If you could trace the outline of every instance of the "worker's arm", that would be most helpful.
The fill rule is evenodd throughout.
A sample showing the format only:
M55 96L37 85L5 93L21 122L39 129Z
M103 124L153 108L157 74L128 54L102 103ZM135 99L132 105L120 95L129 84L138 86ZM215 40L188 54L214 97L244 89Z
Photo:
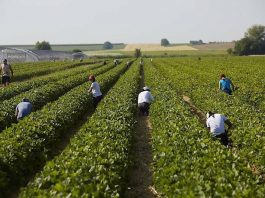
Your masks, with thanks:
M88 93L91 93L92 89L92 88L91 86L88 90Z
M221 91L221 82L219 80L219 88Z
M9 67L13 78L13 70L10 64Z
M235 88L234 90L235 87L231 80L230 81L231 87L234 92Z
M88 93L91 93L92 92L93 84L93 82L88 90Z
M232 122L231 124L230 120L226 119L228 120L225 120L225 122L228 126L228 128L229 130L232 126Z
M18 114L18 108L16 107L15 114L16 118Z

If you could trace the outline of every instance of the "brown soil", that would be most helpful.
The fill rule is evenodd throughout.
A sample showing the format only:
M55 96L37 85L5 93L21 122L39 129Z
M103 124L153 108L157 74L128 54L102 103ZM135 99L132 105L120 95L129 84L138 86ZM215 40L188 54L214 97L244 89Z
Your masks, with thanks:
M188 96L183 95L183 100L190 106L192 113L196 114L198 117L200 122L201 122L204 126L206 122L206 118L204 113L194 105L193 104Z
M151 128L149 118L145 116L137 116L137 125L135 131L133 148L132 149L132 156L134 161L134 165L129 173L129 181L127 189L125 193L125 198L134 198L138 197L145 198L150 198L159 197L158 194L152 185L152 173L150 167L152 162L151 139Z
M135 133L133 137L133 142L131 154L131 158L133 159L133 167L129 171L128 183L127 188L125 192L124 197L129 198L153 198L160 197L152 185L152 173L151 169L152 159L151 136L151 132L152 128L148 116L140 116L138 113L137 118L137 125L136 123ZM144 87L144 74L142 69L141 74L141 79L140 88Z

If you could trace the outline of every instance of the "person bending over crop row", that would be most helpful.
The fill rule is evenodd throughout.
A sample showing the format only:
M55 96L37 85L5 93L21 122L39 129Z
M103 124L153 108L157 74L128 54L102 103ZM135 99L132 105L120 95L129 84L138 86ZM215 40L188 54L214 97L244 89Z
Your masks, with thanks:
M227 77L223 74L220 76L219 85L219 89L226 93L226 94L231 95L232 95L232 91L236 90L235 89L235 88L232 82L229 78L225 78Z
M228 126L228 130L232 127L232 123L223 115L215 113L214 113L210 111L206 115L207 120L206 121L206 125L210 132L213 138L220 139L221 143L226 146L232 146L232 144L231 140L229 140L227 131L225 128L225 124L229 125Z
M95 77L92 75L89 76L89 81L93 82L92 83L88 91L90 94L92 91L93 99L93 104L95 108L96 108L98 104L101 100L103 98L102 93L101 93L99 84L97 83Z
M32 110L32 105L28 99L27 98L23 98L22 102L21 102L16 106L15 115L17 117L17 121L21 120L26 116L30 114Z
M138 103L139 113L143 115L148 116L149 114L149 109L152 101L154 101L154 99L150 92L150 90L146 85L144 88L143 86L143 90L138 96Z

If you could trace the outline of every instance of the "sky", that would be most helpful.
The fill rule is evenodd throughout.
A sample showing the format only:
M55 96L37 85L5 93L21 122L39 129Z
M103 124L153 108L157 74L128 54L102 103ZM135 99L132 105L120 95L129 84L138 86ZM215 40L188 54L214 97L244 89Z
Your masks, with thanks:
M238 40L243 37L248 28L255 24L265 25L265 0L0 0L0 6L1 10L0 19L0 45L17 44L34 44L38 41L46 40L53 44L72 44L103 43L107 41L114 43L160 43L162 38L166 38L172 43L186 43L192 40L197 40L201 39L205 42L216 41L227 41Z

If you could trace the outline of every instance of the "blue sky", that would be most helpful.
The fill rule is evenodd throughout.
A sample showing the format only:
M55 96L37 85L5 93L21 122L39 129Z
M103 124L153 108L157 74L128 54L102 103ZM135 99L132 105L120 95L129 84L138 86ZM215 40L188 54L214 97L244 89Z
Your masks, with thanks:
M255 24L260 24L265 25L265 0L0 0L1 13L0 18L0 45L11 44L33 44L37 41L47 40L52 44L91 43L101 43L108 41L115 43L119 42L130 43L159 43L162 38L166 38L172 43L183 43L192 40L202 39L204 42L215 41L228 41L237 40L243 37L246 29Z

